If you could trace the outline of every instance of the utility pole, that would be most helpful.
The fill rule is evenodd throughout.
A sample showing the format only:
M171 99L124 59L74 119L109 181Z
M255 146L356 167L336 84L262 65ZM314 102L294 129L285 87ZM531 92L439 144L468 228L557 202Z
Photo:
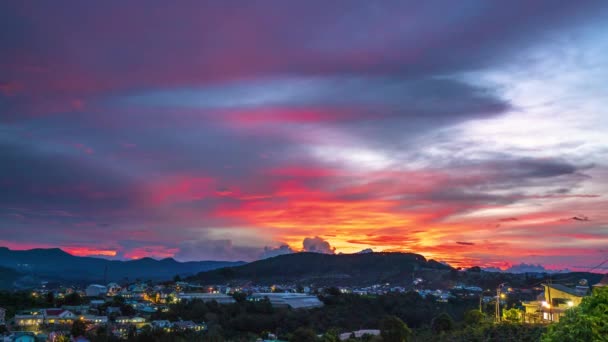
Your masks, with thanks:
M501 321L500 308L501 288L507 283L501 283L497 288L496 304L495 309L495 322L498 323Z

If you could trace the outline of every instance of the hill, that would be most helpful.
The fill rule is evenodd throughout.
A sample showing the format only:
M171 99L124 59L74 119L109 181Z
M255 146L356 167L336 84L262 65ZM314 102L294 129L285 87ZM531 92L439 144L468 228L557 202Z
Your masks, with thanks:
M4 289L11 288L15 285L14 284L22 275L14 269L0 266L0 289Z
M20 273L36 276L41 278L58 279L77 281L103 281L107 275L107 281L118 281L127 278L131 280L139 279L160 280L167 280L178 274L183 277L193 275L199 272L211 270L223 267L241 265L245 262L207 261L179 262L171 258L159 260L147 258L126 261L110 260L99 258L74 256L56 248L52 249L13 250L0 246L0 266L12 269Z
M332 255L313 253L294 253L256 261L245 265L203 272L187 280L208 284L214 284L230 282L253 282L257 284L269 284L291 282L313 283L320 285L374 284L387 282L396 283L406 282L410 283L414 273L433 271L448 271L453 268L432 260L426 260L422 255L407 253L376 253Z

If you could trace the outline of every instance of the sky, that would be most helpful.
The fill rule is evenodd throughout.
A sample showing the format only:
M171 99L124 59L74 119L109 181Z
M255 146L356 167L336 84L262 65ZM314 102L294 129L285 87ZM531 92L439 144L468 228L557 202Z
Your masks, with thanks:
M413 252L456 266L508 267L518 263L541 264L549 268L588 269L608 258L608 31L608 1L349 1L97 1L0 1L0 245L15 249L59 247L71 253L120 259L173 257L178 260L253 260L292 252L353 253L363 250Z

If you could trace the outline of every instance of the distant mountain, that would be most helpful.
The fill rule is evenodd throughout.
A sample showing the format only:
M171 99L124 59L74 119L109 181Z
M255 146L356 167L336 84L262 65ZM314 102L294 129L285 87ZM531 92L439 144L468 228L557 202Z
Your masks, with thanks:
M106 273L108 281L118 281L127 278L131 280L139 279L160 280L167 280L179 275L183 277L193 275L200 272L225 267L241 265L245 262L208 261L186 262L179 262L171 258L159 260L148 258L126 261L109 260L91 257L79 257L69 254L58 248L52 249L13 250L0 246L0 266L13 269L22 274L34 275L41 278L60 279L78 281L103 281Z
M0 266L0 289L4 289L11 288L15 285L14 284L22 275L14 269Z
M520 264L513 265L508 268L504 270L498 269L500 268L492 267L482 268L484 271L491 272L520 273L567 273L572 272L568 269L560 270L546 269L545 267L539 264L530 264L522 263Z
M432 271L452 270L452 268L432 260L426 260L422 255L406 253L380 253L342 254L336 255L312 253L292 253L253 262L245 265L204 272L188 279L205 284L213 284L231 282L252 282L260 284L278 284L286 282L297 282L329 285L334 284L374 284L388 282L399 282L411 283L413 273Z

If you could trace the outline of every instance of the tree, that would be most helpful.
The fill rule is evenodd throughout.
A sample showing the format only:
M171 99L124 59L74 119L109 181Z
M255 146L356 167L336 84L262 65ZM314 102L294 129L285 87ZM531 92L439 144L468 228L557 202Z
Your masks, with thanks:
M82 320L75 320L71 328L71 335L74 337L82 336L86 333L87 323Z
M577 307L567 310L564 316L560 318L559 322L552 324L542 338L542 342L553 342L598 341L608 341L608 287L600 287L594 290L592 296L584 298L581 304Z
M383 319L380 325L381 335L384 342L406 342L410 340L411 333L412 333L408 326L399 318L395 316L388 316Z
M81 296L77 293L75 292L69 294L64 297L63 305L71 305L75 306L77 305L81 305L83 301Z
M243 292L236 292L232 294L232 296L235 300L237 303L241 303L245 302L247 298L247 294Z
M46 301L49 305L53 306L55 301L55 296L53 291L49 291L46 295Z
M431 326L432 330L436 333L440 333L449 331L453 329L454 325L454 323L451 317L446 313L442 313L435 317L432 321Z
M522 316L522 311L515 308L510 308L512 309L504 310L503 313L503 319L508 322L517 323L521 322L522 320L523 314Z
M318 340L317 336L316 335L313 330L309 329L311 328L299 327L301 328L296 329L289 340L291 342L313 342Z
M479 325L484 320L485 316L482 312L476 309L468 311L467 311L464 316L464 321L465 325L470 326Z

